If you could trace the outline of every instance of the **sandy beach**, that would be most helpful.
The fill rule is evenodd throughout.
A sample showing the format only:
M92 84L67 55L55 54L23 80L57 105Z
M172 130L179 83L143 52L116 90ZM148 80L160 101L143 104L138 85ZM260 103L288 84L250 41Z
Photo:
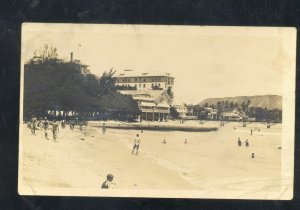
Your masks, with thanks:
M100 126L103 122L90 122L81 132L77 126L72 132L68 126L64 129L60 128L57 142L53 141L52 137L49 132L49 140L45 139L43 131L38 130L35 135L31 135L30 130L24 126L21 149L22 162L21 166L23 177L21 177L23 185L33 191L37 188L100 188L108 173L114 174L114 179L110 189L193 190L202 190L209 194L217 190L239 191L240 190L247 191L247 196L262 191L269 193L279 191L281 171L281 150L277 148L281 146L281 124L275 125L268 130L264 124L254 123L244 127L239 123L230 123L213 132L180 132L142 131L109 129L103 134ZM141 142L139 155L131 155L134 137L138 132L141 137ZM215 122L209 122L202 126L220 126ZM237 140L240 136L243 144L240 148L237 144ZM246 147L244 142L247 138L251 146ZM187 125L196 126L195 122L186 122ZM251 153L255 153L255 158L251 158ZM166 138L166 144L161 143ZM250 129L254 131L250 136ZM183 143L187 138L187 144ZM256 128L261 128L258 132Z

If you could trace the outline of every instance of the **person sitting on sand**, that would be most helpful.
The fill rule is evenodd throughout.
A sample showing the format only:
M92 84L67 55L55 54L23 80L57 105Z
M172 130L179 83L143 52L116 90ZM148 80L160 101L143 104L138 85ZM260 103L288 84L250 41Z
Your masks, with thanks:
M140 139L139 134L136 134L136 138L134 140L134 144L132 152L132 155L136 149L136 155L138 155L138 151L140 143Z
M248 139L246 139L245 144L246 147L250 146L249 145Z
M101 188L104 189L109 189L110 188L110 184L113 180L113 175L112 174L108 174L107 177L106 181L102 183L102 184Z
M255 154L253 152L251 158L255 158Z

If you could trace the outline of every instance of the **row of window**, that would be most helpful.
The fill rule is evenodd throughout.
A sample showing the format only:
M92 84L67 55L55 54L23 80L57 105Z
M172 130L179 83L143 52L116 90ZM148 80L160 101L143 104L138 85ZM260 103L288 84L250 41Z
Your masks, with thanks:
M173 80L173 78L167 78L167 80L164 78L159 77L155 78L119 78L115 81L118 82L159 82L161 81L171 83Z
M152 109L159 110L169 110L169 108L167 107L158 107L144 106L139 107L142 109L150 109L154 110Z
M134 87L138 88L136 87L142 88L140 87L146 88L146 84L138 84L138 87L137 84L134 84ZM161 87L161 84L159 83L157 84L156 82L155 84L153 83L152 82L151 87ZM132 85L126 84L122 84L122 87L128 87ZM165 86L166 88L166 85Z

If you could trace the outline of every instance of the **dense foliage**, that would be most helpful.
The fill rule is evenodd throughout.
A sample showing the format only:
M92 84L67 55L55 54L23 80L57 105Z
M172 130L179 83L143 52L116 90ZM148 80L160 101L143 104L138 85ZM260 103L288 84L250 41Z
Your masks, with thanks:
M115 71L111 70L103 73L103 75L99 78L92 74L86 74L81 71L80 64L73 62L65 62L59 59L55 55L57 54L49 53L50 57L37 56L38 60L31 59L24 67L24 117L33 115L40 116L45 115L46 111L51 110L81 113L94 112L98 112L110 110L115 110L129 113L131 114L140 112L137 103L129 96L122 95L117 92L115 88L115 80L114 75ZM43 53L47 55L47 52Z
M170 108L170 116L173 118L178 118L179 117L179 113L178 112L172 105Z

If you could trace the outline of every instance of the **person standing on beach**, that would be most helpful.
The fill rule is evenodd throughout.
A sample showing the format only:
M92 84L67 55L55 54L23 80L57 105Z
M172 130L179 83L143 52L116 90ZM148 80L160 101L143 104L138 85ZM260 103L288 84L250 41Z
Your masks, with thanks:
M64 129L66 125L66 123L64 119L63 119L61 123L61 127Z
M105 123L103 123L102 128L102 133L105 134L106 130Z
M110 184L113 180L113 175L112 174L108 174L107 177L106 181L102 183L102 184L101 188L104 189L109 189L110 188Z
M70 123L70 130L74 130L75 125L75 121L73 120L71 120Z
M245 144L246 147L249 147L249 144L248 139L246 139Z
M48 139L48 134L49 122L47 118L45 116L45 119L43 123L43 127L45 135L45 138Z
M83 121L80 121L79 124L80 130L82 130L83 125Z
M33 116L31 120L31 132L34 136L35 134L37 122L37 120L33 114Z
M136 138L134 140L134 144L132 152L132 155L136 149L136 155L138 155L138 151L141 139L140 141L140 139L139 134L136 134Z
M53 139L55 142L57 138L57 134L59 131L59 126L57 122L56 123L56 119L52 124L52 131L53 135Z
M240 136L238 139L238 146L241 146L242 144L241 139L240 141Z
M250 133L251 136L253 134L253 130L251 128Z

